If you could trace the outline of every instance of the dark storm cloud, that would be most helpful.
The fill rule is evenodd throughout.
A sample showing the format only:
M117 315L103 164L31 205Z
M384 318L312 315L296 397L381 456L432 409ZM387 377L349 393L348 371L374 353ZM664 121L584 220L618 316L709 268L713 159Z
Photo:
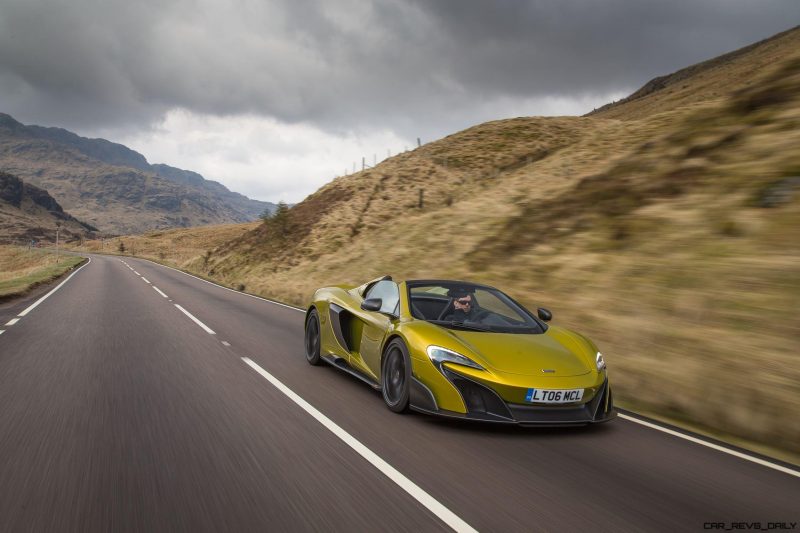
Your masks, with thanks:
M439 133L476 121L494 101L520 102L519 114L535 114L523 102L549 96L577 98L635 89L651 78L769 36L800 22L800 3L795 0L620 1L400 0L330 2L325 0L112 2L99 0L0 0L0 109L28 122L62 125L78 129L143 128L162 117L165 111L179 106L195 112L221 115L251 113L290 122L309 122L331 131L364 128L389 128L411 136L412 132Z

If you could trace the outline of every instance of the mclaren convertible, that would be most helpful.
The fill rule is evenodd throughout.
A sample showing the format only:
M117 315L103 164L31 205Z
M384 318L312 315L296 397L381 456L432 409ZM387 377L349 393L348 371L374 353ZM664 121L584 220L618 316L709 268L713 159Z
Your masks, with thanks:
M608 421L616 416L604 358L592 341L574 331L548 324L553 315L543 307L534 314L498 289L481 284L447 280L418 280L397 282L386 276L358 286L342 285L317 289L307 310L305 324L305 355L311 366L327 363L356 377L381 392L387 407L394 412L413 410L429 414L470 420L536 426L582 425Z

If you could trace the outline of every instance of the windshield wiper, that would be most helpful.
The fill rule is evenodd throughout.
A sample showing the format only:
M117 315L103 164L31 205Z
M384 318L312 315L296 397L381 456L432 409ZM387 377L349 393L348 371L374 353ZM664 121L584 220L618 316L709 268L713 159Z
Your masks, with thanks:
M490 328L476 324L472 324L461 321L435 321L438 323L444 325L466 329L469 329L477 331L481 331L485 332L490 331Z

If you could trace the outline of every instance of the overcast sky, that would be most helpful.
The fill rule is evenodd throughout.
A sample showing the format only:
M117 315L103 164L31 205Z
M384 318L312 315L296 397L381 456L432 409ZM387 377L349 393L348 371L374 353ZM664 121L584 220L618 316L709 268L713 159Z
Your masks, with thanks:
M104 137L138 150L150 160L196 171L249 196L264 200L297 202L362 158L382 158L414 145L417 136L427 142L483 121L514 116L579 114L630 93L652 78L754 42L800 23L800 0L428 0L136 0L0 0L0 110L27 124L65 127L82 135Z

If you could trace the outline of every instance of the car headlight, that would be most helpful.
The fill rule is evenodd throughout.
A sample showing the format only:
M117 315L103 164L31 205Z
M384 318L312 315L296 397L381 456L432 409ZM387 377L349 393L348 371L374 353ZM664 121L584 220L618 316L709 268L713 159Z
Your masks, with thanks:
M482 366L468 358L458 353L448 349L433 345L427 347L427 354L435 366L441 371L442 369L441 365L445 362L453 363L481 370L485 370Z
M596 366L598 371L600 371L607 367L603 357L602 353L598 351L596 355Z

